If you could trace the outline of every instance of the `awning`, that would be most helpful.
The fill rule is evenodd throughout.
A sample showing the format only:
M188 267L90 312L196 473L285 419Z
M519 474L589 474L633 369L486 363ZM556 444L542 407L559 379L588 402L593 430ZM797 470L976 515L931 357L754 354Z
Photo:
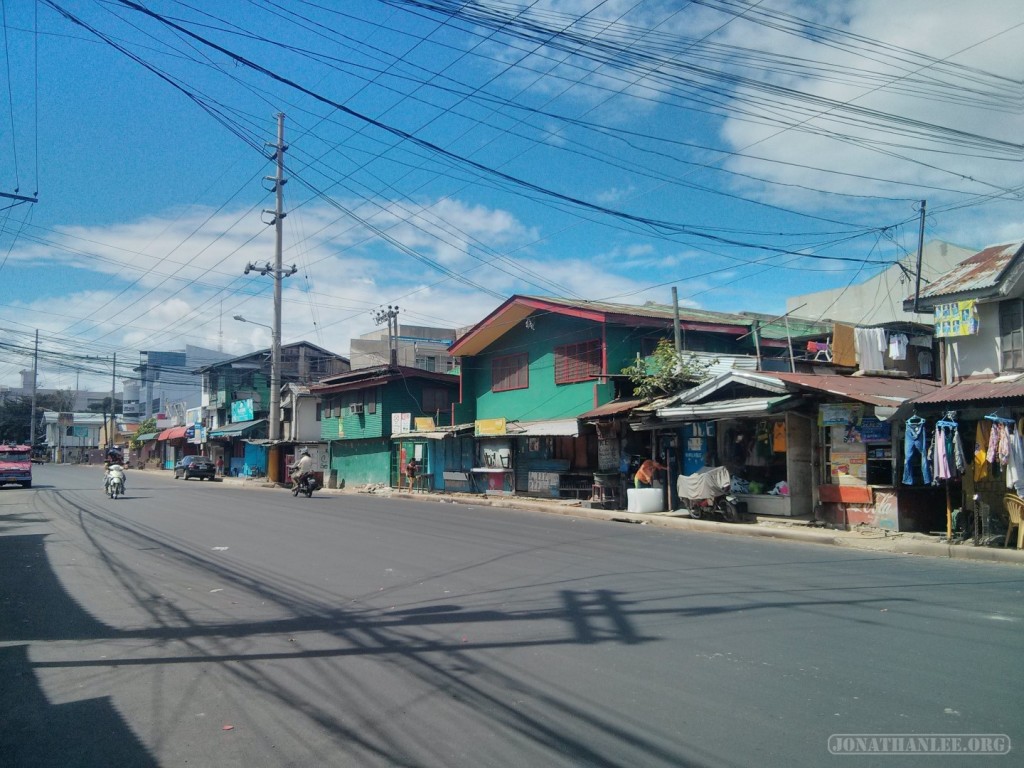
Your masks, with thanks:
M792 394L772 397L752 397L692 404L682 404L677 406L659 409L656 413L658 417L667 421L699 421L715 419L760 416L777 411L781 407L800 399Z
M161 441L166 441L180 439L184 438L187 427L182 426L167 429L162 431L159 435L157 439Z
M138 434L133 437L133 440L137 442L143 442L158 439L160 432L147 432L149 433Z
M645 402L641 399L631 399L627 400L614 400L601 406L578 415L576 419L585 420L607 418L627 413L631 411L638 406Z
M576 418L568 419L526 422L522 421L510 422L506 426L507 435L513 437L558 436L579 436L579 425Z
M253 421L236 422L219 427L210 431L209 438L226 437L243 437L267 423L266 419L251 420Z
M1024 398L1024 376L1020 375L994 377L979 377L967 379L944 386L913 400L913 404L923 404L966 403L980 401L1016 401L1015 404Z

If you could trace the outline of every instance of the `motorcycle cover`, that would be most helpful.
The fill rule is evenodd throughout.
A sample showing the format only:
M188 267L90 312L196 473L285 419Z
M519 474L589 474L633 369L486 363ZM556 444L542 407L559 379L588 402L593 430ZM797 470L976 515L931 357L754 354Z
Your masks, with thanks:
M731 479L728 469L721 467L705 467L690 475L680 475L677 480L677 492L680 499L699 500L711 500L729 492Z

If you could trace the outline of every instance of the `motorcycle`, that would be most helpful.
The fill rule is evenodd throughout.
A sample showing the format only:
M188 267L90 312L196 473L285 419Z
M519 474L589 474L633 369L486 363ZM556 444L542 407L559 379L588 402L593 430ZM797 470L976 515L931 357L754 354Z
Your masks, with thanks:
M680 475L677 482L677 490L679 498L685 505L691 517L695 519L712 519L717 517L727 522L738 523L747 506L730 492L731 484L731 477L726 467L706 467L691 475Z
M300 493L304 494L307 498L311 498L314 492L320 488L319 482L315 474L309 473L300 478L298 482L294 484L292 490L293 496L297 497Z
M107 469L106 484L106 489L107 493L112 500L124 495L124 488L125 476L123 468L119 465L112 465Z

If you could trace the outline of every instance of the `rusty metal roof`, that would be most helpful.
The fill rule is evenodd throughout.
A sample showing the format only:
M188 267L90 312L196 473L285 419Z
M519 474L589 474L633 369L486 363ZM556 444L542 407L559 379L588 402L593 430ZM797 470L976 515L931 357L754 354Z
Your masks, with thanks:
M930 305L934 305L939 297L951 296L956 294L985 292L998 287L1002 279L1015 259L1024 249L1024 240L1015 242L990 246L957 264L954 268L921 289L921 300L928 299ZM912 302L913 296L906 300Z
M1024 376L994 378L988 376L970 378L944 386L934 391L913 400L914 404L967 402L978 401L1000 401L1014 399L1024 399Z
M875 405L898 405L905 401L921 398L935 391L940 386L938 382L920 379L819 374L779 373L772 372L768 375L801 388Z
M624 413L629 412L646 401L639 399L627 399L625 400L615 400L581 414L579 414L576 418L583 420L615 416Z

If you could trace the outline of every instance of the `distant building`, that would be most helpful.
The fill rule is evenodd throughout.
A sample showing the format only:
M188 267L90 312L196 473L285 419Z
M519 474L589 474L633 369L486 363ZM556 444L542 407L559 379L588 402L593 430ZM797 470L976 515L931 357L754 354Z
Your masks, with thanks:
M428 371L446 373L457 367L454 358L448 354L447 349L458 337L456 329L405 325L399 325L396 343L396 365ZM380 329L350 340L351 365L353 370L391 364L388 333L386 329Z
M70 393L72 397L72 402L68 404L70 411L79 412L91 411L95 407L97 411L102 411L102 405L110 396L110 391L88 391L82 390L40 387L36 389L36 396L53 395ZM32 370L25 369L20 371L23 384L19 387L0 386L0 397L32 396Z
M877 275L861 282L843 287L792 296L787 299L787 311L805 318L831 320L866 327L878 326L895 322L932 324L932 312L927 308L917 315L904 307L904 299L914 293L916 285L917 253L907 256ZM954 266L975 253L973 249L964 248L937 240L926 243L922 250L921 277L921 291L926 292L930 283L952 270Z
M140 351L140 366L133 369L138 375L137 379L124 381L124 405L123 412L126 418L144 419L178 410L183 415L185 410L200 406L202 397L202 378L194 374L198 369L229 358L227 354L187 344L185 350L177 352L157 351Z

